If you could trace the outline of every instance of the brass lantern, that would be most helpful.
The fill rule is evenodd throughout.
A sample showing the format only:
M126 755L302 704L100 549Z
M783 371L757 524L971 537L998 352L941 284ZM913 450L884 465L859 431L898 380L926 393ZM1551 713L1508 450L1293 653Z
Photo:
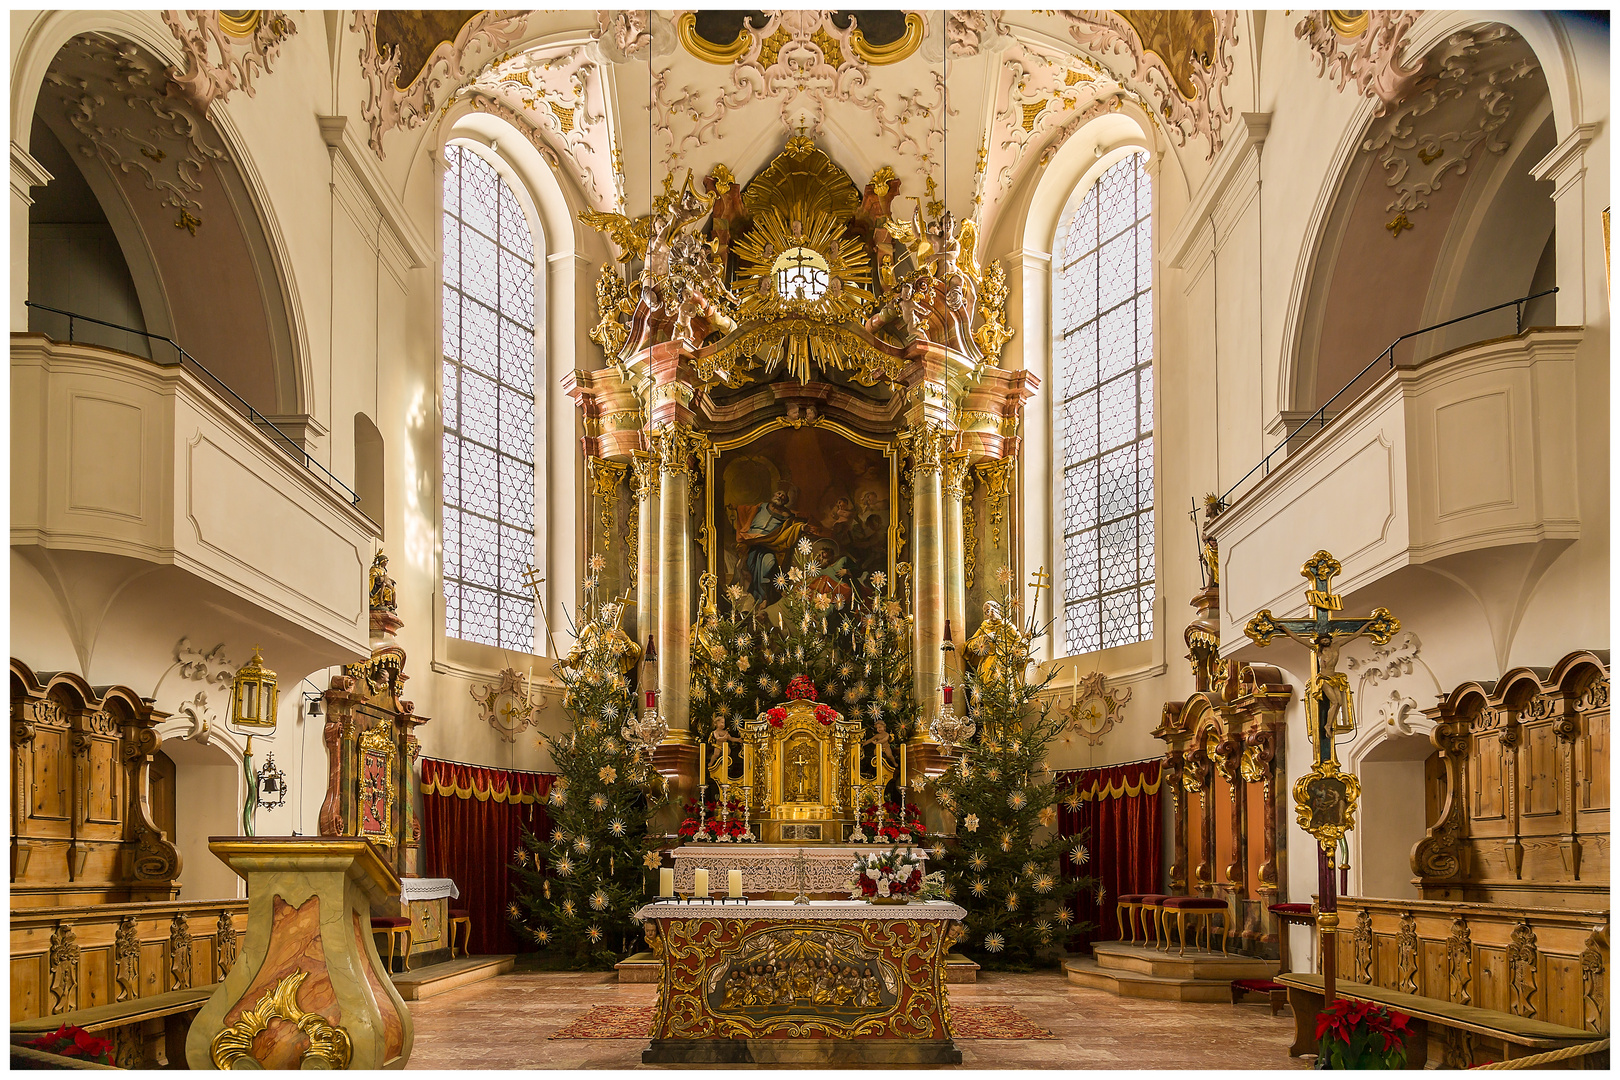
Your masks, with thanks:
M277 696L277 674L263 666L260 646L255 645L251 660L238 671L234 677L230 719L232 726L253 731L273 731L276 726Z

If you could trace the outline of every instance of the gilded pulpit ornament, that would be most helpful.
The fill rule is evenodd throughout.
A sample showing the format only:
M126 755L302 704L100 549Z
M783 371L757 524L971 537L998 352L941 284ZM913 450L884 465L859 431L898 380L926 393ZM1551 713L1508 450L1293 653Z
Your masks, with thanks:
M1340 772L1338 762L1331 760L1316 763L1311 772L1297 780L1293 789L1298 824L1323 845L1335 844L1354 827L1354 817L1360 797L1359 780L1352 774Z
M298 990L310 973L300 970L287 975L252 1008L243 1012L235 1023L221 1031L214 1039L210 1048L212 1061L216 1068L226 1070L241 1067L257 1067L253 1055L253 1043L269 1026L272 1020L282 1020L295 1026L308 1040L300 1068L324 1068L347 1069L354 1053L347 1031L333 1025L320 1013L304 1011L297 1003Z

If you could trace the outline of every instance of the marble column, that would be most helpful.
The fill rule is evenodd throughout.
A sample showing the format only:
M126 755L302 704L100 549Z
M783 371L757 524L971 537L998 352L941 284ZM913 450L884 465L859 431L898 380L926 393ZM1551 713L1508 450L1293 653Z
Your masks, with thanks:
M637 537L636 612L632 620L638 645L645 648L648 637L658 632L658 598L661 521L660 473L658 457L638 450L632 458L639 509L637 520Z
M689 730L690 675L691 531L689 508L689 487L693 433L687 424L672 421L658 429L659 471L659 550L657 559L659 708L672 732Z
M941 644L945 614L945 546L942 516L942 458L950 434L939 424L921 421L909 428L906 435L913 461L913 576L915 627L914 664L914 691L919 706L926 709L934 700L941 678Z
M942 512L944 547L943 560L944 615L951 628L953 640L959 650L966 637L965 533L963 507L966 482L970 474L970 455L966 451L947 455L942 463Z

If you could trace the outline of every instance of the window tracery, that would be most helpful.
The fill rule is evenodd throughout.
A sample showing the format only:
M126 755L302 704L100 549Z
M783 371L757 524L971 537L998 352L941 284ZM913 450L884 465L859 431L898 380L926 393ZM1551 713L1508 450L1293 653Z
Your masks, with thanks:
M1060 455L1063 592L1062 640L1069 655L1150 639L1155 586L1153 497L1151 185L1145 153L1135 153L1108 168L1069 214L1055 259L1053 310L1056 450Z
M487 160L469 148L453 144L445 146L443 301L443 585L447 636L527 652L534 651L534 599L524 584L524 572L535 560L535 251L529 225L510 187Z

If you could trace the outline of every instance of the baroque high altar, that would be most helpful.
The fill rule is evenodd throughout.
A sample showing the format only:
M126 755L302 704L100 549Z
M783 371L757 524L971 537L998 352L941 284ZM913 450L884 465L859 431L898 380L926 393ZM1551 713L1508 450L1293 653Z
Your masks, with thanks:
M597 280L598 322L591 333L610 363L574 373L568 391L583 412L589 482L588 554L601 559L599 594L626 598L625 629L657 645L659 709L671 732L655 759L679 803L695 791L698 751L692 736L692 649L701 614L722 595L733 617L779 621L786 574L811 573L826 593L846 598L886 581L911 619L913 701L929 712L937 701L947 621L959 646L1003 567L1017 573L1016 463L1023 406L1039 384L1035 375L998 366L1009 338L1007 276L999 261L979 261L975 224L955 222L929 192L908 193L888 166L859 185L801 130L775 159L745 183L721 163L705 175L667 176L648 217L586 212L582 218L610 236L620 255ZM860 745L872 724L842 719L830 732L750 729L708 763L711 779L746 795L752 812L779 822L820 821L817 830L775 825L763 839L842 841L827 825L853 817L853 802L882 790L896 764L875 753L862 770ZM921 731L907 743L920 772L942 761Z

